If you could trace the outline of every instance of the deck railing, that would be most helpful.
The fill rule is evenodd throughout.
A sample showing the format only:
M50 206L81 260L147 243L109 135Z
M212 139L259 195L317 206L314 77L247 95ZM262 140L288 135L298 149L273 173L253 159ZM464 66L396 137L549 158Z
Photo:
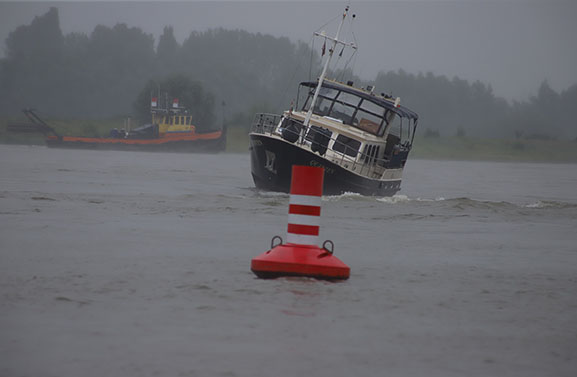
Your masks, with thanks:
M283 116L277 114L263 113L259 113L254 116L253 122L251 126L250 132L253 132L265 134L272 134L276 128L279 124L279 123Z

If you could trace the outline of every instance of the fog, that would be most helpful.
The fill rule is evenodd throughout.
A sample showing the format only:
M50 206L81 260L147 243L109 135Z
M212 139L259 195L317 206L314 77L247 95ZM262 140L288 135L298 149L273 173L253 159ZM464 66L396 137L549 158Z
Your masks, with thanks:
M52 6L58 6L62 33L79 32L90 34L97 24L110 26L121 23L139 27L158 38L164 26L172 25L177 39L180 43L193 31L202 31L212 28L240 29L310 42L312 33L339 14L349 2L356 17L354 23L345 25L353 33L360 48L352 68L356 74L365 79L373 78L378 72L402 69L410 73L429 72L451 78L455 76L471 81L478 80L491 85L495 95L511 100L524 100L535 93L544 79L557 92L577 83L577 50L575 40L577 33L577 2L571 1L428 1L339 2L335 1L295 2L278 1L144 2L131 1L127 2L0 2L0 40L4 41L11 31L20 25L29 24L34 17L43 14Z

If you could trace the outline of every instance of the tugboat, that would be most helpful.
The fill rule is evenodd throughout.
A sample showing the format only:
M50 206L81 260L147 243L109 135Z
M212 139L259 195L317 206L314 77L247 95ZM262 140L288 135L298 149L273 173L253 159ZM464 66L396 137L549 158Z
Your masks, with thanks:
M323 191L325 195L338 195L348 192L371 196L392 196L400 190L403 169L412 146L419 115L400 104L400 98L375 94L374 87L356 88L352 82L343 83L325 79L328 67L337 46L356 48L355 44L339 41L339 35L348 11L350 7L346 7L335 37L331 38L322 33L314 33L332 44L318 82L301 82L299 87L295 109L291 108L281 114L256 114L249 134L252 177L257 188L269 191L289 192L290 188L292 165L303 165L323 167L325 171ZM298 111L300 100L303 106Z
M134 129L130 129L130 122L127 122L126 127L121 129L112 129L107 137L77 137L60 135L57 131L38 116L34 110L30 109L22 110L31 122L26 124L9 125L8 130L14 132L40 132L44 134L47 147L87 149L126 150L179 152L215 152L224 151L226 144L226 129L203 133L198 133L192 122L192 118L184 107L179 107L178 100L174 98L172 108L158 106L158 100L154 96L151 100L151 123Z

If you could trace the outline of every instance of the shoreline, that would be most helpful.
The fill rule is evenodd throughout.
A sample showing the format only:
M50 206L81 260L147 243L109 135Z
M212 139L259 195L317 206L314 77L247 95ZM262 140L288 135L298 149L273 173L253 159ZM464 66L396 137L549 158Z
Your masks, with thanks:
M409 164L411 160L453 161L472 161L485 162L508 163L531 163L554 164L577 164L577 143L573 142L561 142L567 144L573 144L575 149L573 152L567 152L567 157L557 158L546 158L538 157L529 153L525 154L505 154L501 153L493 155L486 155L482 156L477 153L473 153L469 155L454 153L441 152L437 153L420 150L416 143L414 150L407 161ZM230 154L248 154L248 142L241 145L238 140L231 142L227 142L227 146L225 151L219 153ZM47 147L40 138L36 137L35 142L10 142L0 141L0 145L11 146L28 146ZM504 142L508 140L498 140ZM138 153L140 151L130 151ZM167 154L172 152L163 152Z
M577 163L577 140L544 140L522 139L491 139L472 137L446 137L428 138L417 135L409 160L416 159L467 161L516 162L539 163ZM6 131L6 126L9 120L2 120L0 124L0 144L7 145L44 145L44 137L40 134L17 134ZM249 147L247 127L229 127L227 133L226 153L248 153ZM91 136L104 135L115 123L107 120L106 122L89 122L73 128L70 124L63 127L59 124L55 125L58 130L64 134L78 134L90 130Z

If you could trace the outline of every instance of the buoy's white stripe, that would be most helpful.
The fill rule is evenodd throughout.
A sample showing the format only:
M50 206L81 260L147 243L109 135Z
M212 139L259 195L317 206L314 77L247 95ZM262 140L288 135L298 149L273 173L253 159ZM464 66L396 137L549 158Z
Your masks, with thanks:
M300 195L290 194L289 204L301 205L314 206L321 206L321 196Z
M288 221L289 224L303 225L314 226L319 226L320 224L320 216L301 215L295 214L289 214Z
M303 235L291 233L287 233L287 243L299 244L304 245L318 245L318 241L319 237L318 236L308 235Z

